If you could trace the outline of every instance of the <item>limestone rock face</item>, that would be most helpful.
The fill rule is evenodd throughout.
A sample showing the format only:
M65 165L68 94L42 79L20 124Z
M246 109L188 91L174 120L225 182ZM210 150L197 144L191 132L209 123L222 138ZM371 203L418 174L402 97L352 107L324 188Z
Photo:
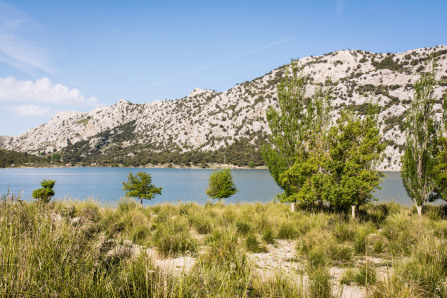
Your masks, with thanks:
M236 86L222 93L210 90L196 88L186 97L176 100L166 100L137 105L123 99L109 107L100 107L86 113L70 111L58 113L47 123L15 137L0 137L0 145L5 149L28 152L33 154L54 152L81 141L87 141L92 148L104 141L104 133L108 136L108 142L117 142L120 146L125 147L137 144L149 144L157 150L174 147L181 151L196 150L215 150L221 147L230 145L238 139L248 139L252 142L265 136L269 131L265 116L268 106L277 107L276 88L284 74L286 66L282 66L263 76ZM302 69L302 74L309 78L305 96L311 97L329 77L334 83L332 105L336 108L332 117L337 118L337 110L345 106L351 106L360 112L371 99L383 107L380 115L383 135L388 144L382 161L376 166L381 170L400 170L400 158L405 140L403 132L402 118L413 95L412 85L424 70L429 56L435 54L437 58L436 78L439 83L436 89L436 97L440 99L447 93L447 46L437 46L432 48L423 48L395 54L373 53L357 50L343 50L316 57L307 57L299 60L299 65ZM123 141L114 141L113 135L127 129L132 131L134 137ZM439 116L442 108L440 100L436 107Z

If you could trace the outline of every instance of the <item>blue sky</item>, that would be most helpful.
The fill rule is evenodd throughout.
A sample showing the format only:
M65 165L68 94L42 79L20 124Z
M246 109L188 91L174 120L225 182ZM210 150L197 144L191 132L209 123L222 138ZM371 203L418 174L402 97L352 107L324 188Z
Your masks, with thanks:
M263 1L259 0L219 1L162 1L28 0L0 0L0 135L15 135L48 121L58 112L66 110L87 111L99 105L111 105L123 98L136 103L149 102L160 99L175 99L187 96L195 87L224 91L239 83L259 77L295 58L317 55L344 49L358 49L376 52L399 52L416 48L447 44L447 1L378 0L372 1L339 0L315 1Z

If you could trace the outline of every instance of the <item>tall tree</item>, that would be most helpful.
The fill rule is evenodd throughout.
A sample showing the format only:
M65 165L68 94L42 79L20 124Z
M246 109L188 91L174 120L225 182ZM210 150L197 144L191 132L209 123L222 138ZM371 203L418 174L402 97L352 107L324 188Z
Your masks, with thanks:
M291 202L291 210L294 211L295 203L298 198L294 195L300 186L300 181L282 176L285 172L292 168L295 162L297 157L305 158L311 147L309 143L315 124L318 105L312 105L313 100L309 100L305 95L305 89L306 79L300 74L297 60L293 60L291 64L284 69L285 74L277 88L278 106L278 110L271 106L267 111L266 115L271 134L261 150L262 156L268 167L271 174L275 181L285 192L278 197L282 202ZM317 92L316 97L325 94L324 92Z
M381 141L380 126L379 128L378 117L379 107L370 103L367 115L361 116L353 112L346 109L342 110L341 114L336 123L330 130L329 137L329 160L327 165L328 177L324 186L324 198L334 207L340 211L344 211L352 206L352 217L355 217L356 207L374 199L373 194L373 190L379 186L383 174L375 170L376 164L385 148L385 144Z
M434 171L435 181L436 185L435 192L440 199L447 201L447 136L447 95L444 95L443 102L442 128L439 130L438 137L439 137L438 144L439 144L438 148L439 150L437 154L435 164Z
M294 164L288 169L280 174L280 180L283 185L288 185L292 192L289 196L289 200L313 202L318 201L322 202L322 187L325 183L326 178L326 165L328 161L328 133L330 122L330 113L331 109L330 100L331 90L330 87L318 90L314 97L308 101L305 115L306 119L307 131L303 135L300 146L300 150L294 158ZM330 85L330 80L325 84Z
M401 174L404 186L410 198L413 202L417 209L419 217L422 215L423 208L427 202L435 199L434 192L436 185L434 171L438 149L438 139L437 132L440 127L440 123L434 118L434 105L436 100L434 93L436 83L435 76L436 62L433 60L428 63L427 67L431 67L431 71L423 72L414 85L414 96L411 101L411 105L405 116L406 130L406 141L405 152L401 159L402 165Z
M233 181L233 177L232 177L230 169L223 169L225 170L213 171L209 179L209 187L205 193L213 199L219 199L219 201L224 198L228 198L237 192L237 189Z
M151 182L153 181L149 173L143 172L139 172L135 175L129 172L128 181L123 183L123 189L125 192L126 196L139 198L142 206L143 204L143 199L147 199L149 200L153 198L158 194L161 195L162 187L155 187Z

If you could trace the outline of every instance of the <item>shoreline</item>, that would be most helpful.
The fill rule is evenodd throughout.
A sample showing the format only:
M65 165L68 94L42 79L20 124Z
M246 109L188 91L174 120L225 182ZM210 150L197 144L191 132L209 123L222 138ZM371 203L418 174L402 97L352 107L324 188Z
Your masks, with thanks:
M138 166L128 166L128 167L120 165L120 166L91 165L89 166L77 166L57 165L49 166L51 165L43 166L23 166L5 167L1 169L16 169L25 168L29 169L52 168L151 168L156 169L161 168L159 169L165 168L180 169L227 169L225 168L234 169L238 169L257 170L261 169L264 170L268 170L268 166L262 166L248 167L250 166L243 167L230 164L211 164L210 163L208 167L194 166L170 165L168 164L158 165L154 165L148 164L150 165Z
M268 166L257 166L253 167L245 166L238 166L231 164L210 164L206 167L196 166L188 166L169 164L155 165L150 164L142 166L130 166L126 167L121 165L117 166L96 165L84 166L77 166L57 165L49 166L51 165L43 166L23 166L5 167L0 169L16 169L25 168L29 169L50 168L136 168L163 169L167 168L178 169L228 169L226 168L233 169L256 170L268 170ZM388 172L400 172L400 169L380 169L379 172L387 173Z

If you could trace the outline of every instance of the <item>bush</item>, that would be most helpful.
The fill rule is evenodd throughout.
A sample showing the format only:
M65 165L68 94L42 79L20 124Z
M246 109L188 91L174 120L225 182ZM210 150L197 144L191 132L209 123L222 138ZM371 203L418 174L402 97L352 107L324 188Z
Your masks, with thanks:
M251 252L256 253L260 253L267 252L267 249L263 246L261 246L256 236L251 234L252 235L248 235L245 242L246 249Z
M265 230L263 234L262 239L265 243L270 244L274 244L275 242L275 241L273 237L273 231L269 228Z
M197 241L191 237L189 232L188 225L185 225L185 221L175 221L171 220L162 225L158 226L153 238L154 243L157 248L158 252L165 256L174 256L187 254L196 252L198 245Z
M280 227L277 238L280 239L294 239L297 235L298 234L294 227L289 224L283 223Z
M377 279L377 277L375 269L373 268L371 263L367 262L364 263L359 269L357 274L355 276L355 282L361 285L372 285L376 283Z
M318 267L312 271L309 274L308 297L318 297L320 298L325 297L331 297L332 295L330 277L329 273L326 267Z
M238 234L245 235L250 231L250 225L242 221L236 221L235 223Z

